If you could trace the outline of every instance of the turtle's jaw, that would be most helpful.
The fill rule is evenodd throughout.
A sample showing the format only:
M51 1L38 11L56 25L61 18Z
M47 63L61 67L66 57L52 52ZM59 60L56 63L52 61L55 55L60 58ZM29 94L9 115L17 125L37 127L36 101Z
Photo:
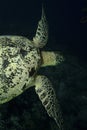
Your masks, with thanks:
M58 52L44 51L41 52L42 60L42 67L49 66L54 66L60 64L63 60L64 62L64 57Z

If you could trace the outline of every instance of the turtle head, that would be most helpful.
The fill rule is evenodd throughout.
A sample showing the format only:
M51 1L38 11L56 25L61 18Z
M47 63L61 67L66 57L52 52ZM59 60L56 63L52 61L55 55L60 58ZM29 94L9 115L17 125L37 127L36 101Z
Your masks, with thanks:
M42 67L49 66L53 66L58 65L65 61L64 55L61 53L57 51L58 52L52 51L41 51L42 63Z

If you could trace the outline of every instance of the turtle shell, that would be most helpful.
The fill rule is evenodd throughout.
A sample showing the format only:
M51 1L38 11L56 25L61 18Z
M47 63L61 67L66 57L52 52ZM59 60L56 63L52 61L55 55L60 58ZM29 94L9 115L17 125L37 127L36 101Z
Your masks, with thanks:
M39 49L34 47L31 41L24 37L18 36L0 36L0 104L8 101L22 93L25 90L33 84L34 77L41 63L41 58Z

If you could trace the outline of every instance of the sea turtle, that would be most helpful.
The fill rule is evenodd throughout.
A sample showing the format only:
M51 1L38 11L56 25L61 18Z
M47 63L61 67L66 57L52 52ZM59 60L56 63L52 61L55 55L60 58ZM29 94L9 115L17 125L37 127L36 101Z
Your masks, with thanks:
M61 114L60 107L58 103L54 89L49 79L45 76L41 75L37 75L37 72L40 67L43 67L51 65L55 65L60 63L64 60L62 55L58 54L60 53L50 52L49 51L47 52L39 50L47 43L48 35L48 27L45 15L43 8L42 9L42 14L41 19L38 23L38 25L35 36L33 39L34 40L30 40L25 37L21 36L17 36L9 35L0 36L0 104L2 104L9 101L22 93L27 89L33 86L35 86L35 90L39 97L49 116L54 118L60 130L62 130L63 129L62 124L63 126L63 122Z

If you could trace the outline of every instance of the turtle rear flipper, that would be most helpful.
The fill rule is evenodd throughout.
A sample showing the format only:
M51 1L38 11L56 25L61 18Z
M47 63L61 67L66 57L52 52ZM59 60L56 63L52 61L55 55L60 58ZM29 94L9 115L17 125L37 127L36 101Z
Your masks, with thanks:
M50 117L54 118L54 119L58 126L59 130L63 130L63 122L62 115L60 109L60 107L57 100L56 95L51 83L46 76L37 76L36 79L35 86L35 90L39 97L39 98L41 101L47 112Z
M35 37L33 38L34 46L40 48L41 48L47 43L48 37L48 26L46 18L43 7L42 8L42 14L41 19L38 23L38 27L37 28Z

